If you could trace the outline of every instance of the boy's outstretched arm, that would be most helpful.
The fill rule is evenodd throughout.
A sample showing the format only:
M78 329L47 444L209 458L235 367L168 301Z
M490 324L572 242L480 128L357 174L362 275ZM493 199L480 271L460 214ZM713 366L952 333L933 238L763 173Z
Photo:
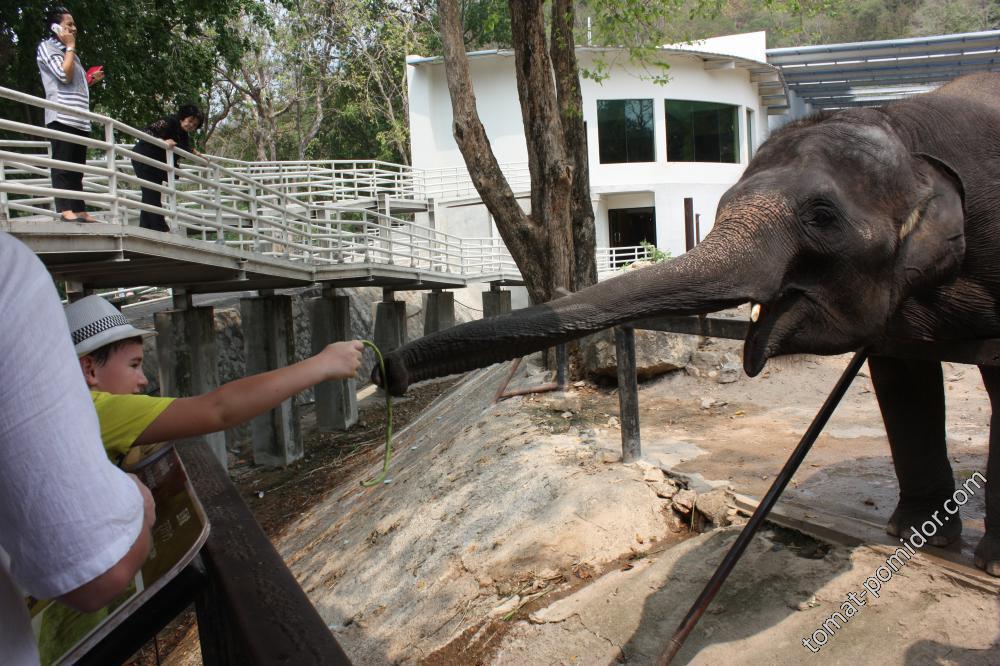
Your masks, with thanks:
M363 344L357 340L330 344L321 352L307 359L286 367L235 380L207 393L195 397L179 398L169 405L134 442L138 445L166 441L226 430L268 411L295 394L323 381L349 378L355 375L361 363Z

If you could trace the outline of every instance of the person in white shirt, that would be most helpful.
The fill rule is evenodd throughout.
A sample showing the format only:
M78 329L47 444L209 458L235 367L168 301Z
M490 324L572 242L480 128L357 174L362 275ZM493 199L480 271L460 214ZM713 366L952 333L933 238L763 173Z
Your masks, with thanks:
M0 661L4 664L37 664L39 659L23 595L46 599L54 598L82 611L100 609L126 588L148 555L155 512L150 492L136 479L116 468L104 454L96 414L82 377L60 303L52 281L43 265L28 248L7 234L0 232L0 309L4 320L0 330L0 567Z
M84 112L90 112L90 91L86 73L77 54L77 26L67 8L59 6L48 10L45 19L45 36L36 49L36 59L47 100ZM45 123L47 128L82 138L90 137L91 121L82 115L46 108ZM51 138L52 159L82 165L86 163L87 145L63 138ZM77 197L55 197L54 202L56 210L64 220L76 222L97 222L95 218L86 212L84 201ZM52 186L57 189L83 192L83 172L72 169L53 167L51 171ZM103 70L98 70L91 77L95 84L104 78Z

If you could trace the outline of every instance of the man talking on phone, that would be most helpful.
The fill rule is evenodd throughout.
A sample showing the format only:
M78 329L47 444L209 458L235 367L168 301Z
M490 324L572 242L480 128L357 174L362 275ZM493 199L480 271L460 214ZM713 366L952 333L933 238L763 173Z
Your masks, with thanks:
M61 6L50 9L45 18L46 36L38 45L36 58L47 100L80 112L89 112L89 88L86 73L77 54L77 27L69 10ZM48 129L64 133L59 137L50 137L53 159L68 163L68 168L51 168L52 187L56 189L82 192L83 172L72 169L72 164L86 164L86 146L65 135L89 137L92 123L84 116L73 112L45 108L45 124ZM55 201L56 212L67 222L97 222L87 211L82 199L56 196ZM90 79L95 83L103 80L104 72L98 69Z

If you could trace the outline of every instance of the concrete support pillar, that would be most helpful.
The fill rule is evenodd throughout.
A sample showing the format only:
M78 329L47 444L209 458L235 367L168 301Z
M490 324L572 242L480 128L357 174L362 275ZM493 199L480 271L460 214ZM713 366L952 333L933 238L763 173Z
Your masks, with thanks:
M488 318L511 312L511 293L509 290L495 289L483 292L482 296L483 306L483 319Z
M455 325L454 293L435 290L424 295L423 304L425 316L423 334L426 335L446 329Z
M240 299L247 375L257 374L289 365L295 361L294 334L291 296L264 295L260 297ZM251 420L250 427L255 464L271 467L285 466L302 458L303 452L298 410L292 397L283 402L276 408Z
M322 431L346 431L358 421L358 409L356 397L356 378L323 382L315 386L315 408L317 427ZM309 303L309 311L312 333L312 354L318 353L331 343L350 339L350 301L348 296L335 296L334 289L324 290L322 297L312 299Z
M156 346L159 369L159 382L161 395L175 397L188 397L202 394L218 387L218 363L215 339L214 312L212 307L190 307L186 309L167 310L155 313L154 322L157 333ZM227 465L227 457L224 432L217 432L195 438L204 441L225 469Z
M392 290L384 289L383 294L383 301L377 304L374 325L373 341L378 347L383 355L405 344L407 335L405 302L394 300Z
M63 284L65 293L68 301L72 303L92 294L95 293L93 289L84 285L82 282L76 281L65 281Z

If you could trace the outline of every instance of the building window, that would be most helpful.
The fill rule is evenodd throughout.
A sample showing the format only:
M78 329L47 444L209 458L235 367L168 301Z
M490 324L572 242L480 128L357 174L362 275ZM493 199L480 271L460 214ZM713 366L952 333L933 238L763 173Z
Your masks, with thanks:
M718 103L681 100L666 100L667 146L668 162L709 162L738 163L739 157L738 106Z
M597 100L600 163L655 162L654 136L653 99L628 99L626 100Z

